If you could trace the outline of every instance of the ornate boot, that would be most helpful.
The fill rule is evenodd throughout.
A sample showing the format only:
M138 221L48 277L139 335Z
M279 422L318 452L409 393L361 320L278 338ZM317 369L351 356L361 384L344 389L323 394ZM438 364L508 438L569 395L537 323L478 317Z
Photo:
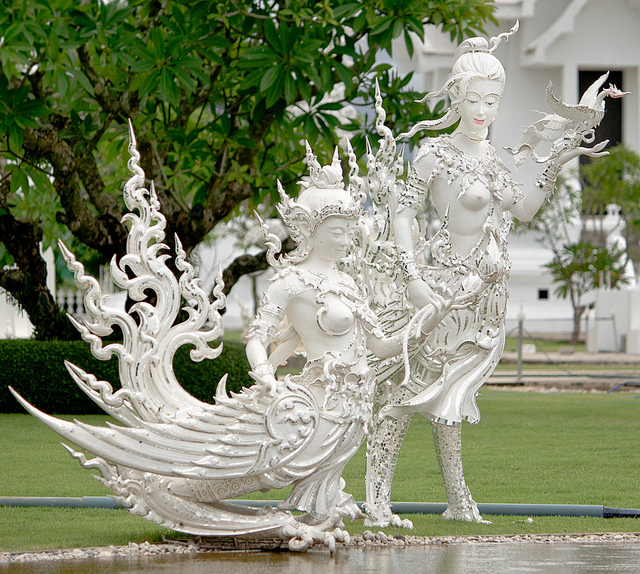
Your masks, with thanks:
M477 504L472 498L464 478L461 456L461 424L449 425L432 422L431 426L436 454L443 479L448 503L447 509L443 514L443 518L471 522L491 523L484 520L478 511Z
M365 511L368 516L365 520L365 526L398 526L412 529L413 525L409 519L402 520L396 515L391 512L390 499L391 486L399 452L411 419L410 414L399 419L383 418L377 426L367 441L366 464L366 496Z

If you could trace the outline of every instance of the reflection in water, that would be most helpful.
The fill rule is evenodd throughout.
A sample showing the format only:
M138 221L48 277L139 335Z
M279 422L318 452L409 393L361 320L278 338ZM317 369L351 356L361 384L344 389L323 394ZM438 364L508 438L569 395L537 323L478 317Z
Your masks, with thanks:
M188 556L148 556L65 562L39 562L0 568L1 574L176 574L209 574L216 572L232 574L314 574L320 570L323 574L399 573L406 574L457 574L471 572L475 574L518 573L540 573L551 574L598 573L625 574L640 571L640 544L636 542L602 542L596 543L514 544L462 544L458 545L410 547L402 549L383 548L339 550L332 557L325 549L299 554L286 552L262 553L234 552Z

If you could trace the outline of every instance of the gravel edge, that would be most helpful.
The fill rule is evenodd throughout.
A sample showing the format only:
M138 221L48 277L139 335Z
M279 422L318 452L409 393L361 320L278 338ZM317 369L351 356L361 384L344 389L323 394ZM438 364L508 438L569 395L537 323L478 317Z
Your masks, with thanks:
M52 561L110 559L121 557L186 555L234 551L260 551L286 547L286 543L278 540L256 540L226 539L217 544L208 539L207 542L181 541L153 544L146 542L139 544L131 542L126 546L117 546L21 552L0 552L0 566L19 563L28 563L38 561ZM387 536L383 531L376 532L366 531L361 535L353 536L349 543L336 543L336 549L387 547L400 548L410 546L428 546L474 544L528 543L539 544L613 542L633 542L640 543L640 533L601 533L579 534L557 534L543 535L537 534L458 536L445 536L423 537L399 534ZM317 546L314 548L327 550L327 547Z

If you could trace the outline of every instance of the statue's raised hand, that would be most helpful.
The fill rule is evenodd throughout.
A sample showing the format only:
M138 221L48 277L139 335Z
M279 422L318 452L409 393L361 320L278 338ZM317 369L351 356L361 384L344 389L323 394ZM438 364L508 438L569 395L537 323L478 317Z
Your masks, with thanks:
M588 148L581 146L561 152L554 162L562 166L578 156L583 155L594 158L606 156L609 152L603 150L608 144L610 140L604 140L590 148Z
M438 294L431 292L431 296L429 302L414 314L407 328L407 345L419 344L440 322L447 314L453 305L455 297L447 299Z
M421 309L430 305L433 304L436 295L423 279L411 279L407 285L407 293L410 300L417 308Z

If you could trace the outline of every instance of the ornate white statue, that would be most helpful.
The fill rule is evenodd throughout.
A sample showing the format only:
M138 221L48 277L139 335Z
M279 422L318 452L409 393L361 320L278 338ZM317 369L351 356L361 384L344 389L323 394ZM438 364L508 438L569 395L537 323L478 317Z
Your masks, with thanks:
M456 51L451 76L440 91L424 98L448 96L452 104L441 119L417 123L409 133L400 135L398 140L424 129L436 130L459 124L452 134L428 138L418 151L405 182L396 179L381 193L372 195L377 207L392 223L385 236L388 263L393 257L389 241L394 240L401 279L390 262L384 270L380 254L369 258L380 276L387 275L387 300L377 308L384 330L392 332L419 314L414 309L426 308L436 295L448 301L449 313L420 346L404 353L403 361L393 360L377 364L379 379L394 381L393 390L381 406L381 419L367 443L367 524L383 526L399 522L390 511L390 492L398 454L413 413L420 413L431 421L433 439L449 502L443 518L483 522L464 480L461 457L461 422L478 423L480 414L474 397L496 366L504 349L507 284L510 268L507 241L513 218L529 221L553 192L558 173L564 164L582 153L594 157L604 156L605 141L589 149L580 146L602 118L583 106L579 111L590 121L567 123L555 134L552 152L545 158L535 158L547 164L532 185L522 191L487 139L488 129L496 117L505 86L505 71L493 52L517 30L517 24L510 32L491 39L471 38L462 42ZM423 213L429 198L442 224L431 237ZM513 153L531 151L536 142L526 141ZM593 96L600 105L604 99Z
M460 422L480 419L474 397L502 354L509 264L506 248L512 215L529 220L552 191L560 166L581 153L600 156L606 141L589 150L577 146L583 138L565 132L541 175L526 193L520 191L486 139L488 127L495 118L504 87L504 69L492 54L506 34L487 42L475 37L460 44L452 77L437 96L450 95L452 106L441 120L419 123L411 130L444 128L461 120L453 135L430 139L422 146L403 183L404 162L385 120L380 93L376 93L377 131L381 137L377 154L367 151L367 180L360 178L355 156L349 147L349 186L345 188L337 153L331 165L322 167L308 147L310 178L296 201L282 191L278 210L298 248L278 259L280 240L264 226L270 263L277 270L248 334L247 353L256 385L228 397L224 377L218 385L214 406L195 399L181 388L171 367L176 348L189 343L193 360L215 359L222 350L208 345L223 334L219 310L226 305L219 276L211 303L178 241L175 266L183 274L177 279L165 264L164 219L153 186L146 191L132 129L129 167L133 174L124 189L130 227L126 255L110 264L114 280L136 302L128 313L110 307L98 284L64 246L60 246L79 285L86 290L85 305L93 320L75 324L97 358L119 357L121 391L68 363L67 367L80 388L122 425L99 427L52 418L17 396L26 409L65 438L97 456L90 460L68 448L84 467L100 469L104 484L130 505L130 511L175 530L199 535L281 537L296 551L322 540L331 547L349 535L341 529L343 517L362 516L352 497L343 491L342 470L367 436L367 508L370 524L411 525L390 514L389 499L396 457L413 412L429 416L449 501L446 518L482 520L464 482L460 457ZM251 509L226 502L229 497L292 485L291 495L277 508ZM427 239L420 214L428 192L443 223L439 231ZM275 370L301 345L308 359L301 373L278 379ZM115 326L123 333L123 343L102 344ZM368 190L374 211L365 218L361 204ZM155 294L156 303L144 301L149 290ZM186 320L177 321L184 299ZM414 219L422 233L413 235Z
M402 338L385 338L361 290L352 277L337 268L353 242L362 243L362 206L355 157L350 153L351 175L349 189L345 189L337 152L333 164L322 168L308 147L309 180L296 202L280 188L282 201L277 207L298 249L276 260L281 241L266 229L270 260L277 270L248 334L247 353L256 385L228 397L224 378L218 385L214 406L197 400L181 388L171 367L175 350L186 343L195 347L190 356L197 361L218 356L222 349L208 346L223 333L219 309L226 305L219 276L211 304L178 242L176 264L182 275L178 280L165 264L164 219L153 186L147 192L131 128L129 168L134 174L124 188L130 226L127 254L110 265L114 281L136 301L129 313L109 307L98 283L63 245L62 250L79 286L86 288L85 305L94 320L76 325L98 359L119 358L122 389L114 392L112 386L68 363L69 372L87 395L122 424L100 427L57 419L36 409L14 393L27 410L62 436L97 456L91 460L67 447L85 468L98 468L103 482L136 513L172 529L197 535L280 537L289 541L290 549L301 550L320 540L333 548L336 539L347 539L341 519L363 517L352 497L343 491L342 470L371 429L376 378L366 359L368 350L383 359L402 352ZM292 485L292 493L278 508L251 509L223 501L247 493ZM412 333L403 333L405 347L416 343L445 316L445 300L436 297L423 312L424 319ZM308 361L300 374L277 379L274 371L301 343ZM123 342L104 345L101 338L111 333L115 325L123 333ZM187 320L176 323L184 298ZM156 294L156 304L143 301L148 290ZM292 510L305 512L294 517Z

